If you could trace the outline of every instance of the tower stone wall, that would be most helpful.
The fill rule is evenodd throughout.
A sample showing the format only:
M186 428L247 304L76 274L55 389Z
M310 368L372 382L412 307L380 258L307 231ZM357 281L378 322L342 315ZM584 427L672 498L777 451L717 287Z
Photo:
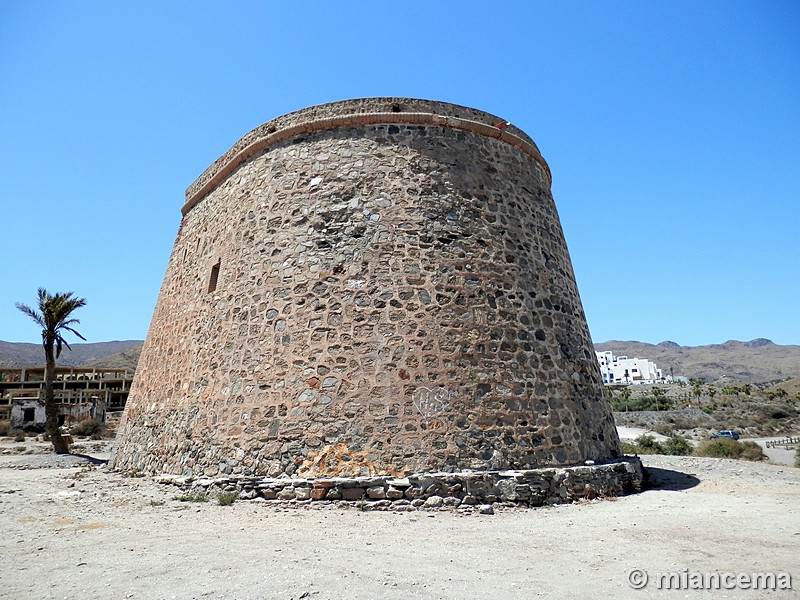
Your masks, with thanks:
M121 426L114 463L116 469L196 475L238 474L267 476L396 475L418 472L541 467L615 459L620 451L551 192L549 169L530 137L493 115L453 104L401 98L369 98L316 106L274 119L245 135L188 188L181 226L174 245Z

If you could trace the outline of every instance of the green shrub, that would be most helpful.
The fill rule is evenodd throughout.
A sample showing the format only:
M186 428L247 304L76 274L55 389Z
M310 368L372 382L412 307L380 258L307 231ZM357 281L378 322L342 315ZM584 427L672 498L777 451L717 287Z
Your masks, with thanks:
M672 401L666 398L657 398L653 396L642 396L634 398L627 398L616 397L610 398L611 409L617 412L636 411L665 411L673 409L674 405Z
M218 497L218 504L221 506L229 506L233 504L238 498L238 492L221 492Z
M623 452L627 454L665 454L664 448L661 443L657 442L653 436L645 434L638 436L633 442L623 442L622 445Z
M741 459L754 461L761 460L765 457L759 445L753 442L741 442L728 438L720 438L712 440L708 440L704 442L695 450L695 454L707 457Z
M72 435L83 436L91 436L102 431L103 427L101 424L94 419L90 418L81 421L70 428L70 432Z
M671 435L665 442L659 442L651 435L643 434L635 439L634 442L622 442L622 449L624 454L655 454L678 455L691 455L694 451L693 445L685 438L676 434Z
M662 445L651 435L643 434L636 438L635 443L640 448L640 453L647 454L662 454L664 450Z
M694 448L692 444L685 438L676 434L672 434L666 442L663 443L664 454L680 456L685 456L693 454Z
M622 441L621 445L623 454L630 455L639 454L639 448L634 442Z

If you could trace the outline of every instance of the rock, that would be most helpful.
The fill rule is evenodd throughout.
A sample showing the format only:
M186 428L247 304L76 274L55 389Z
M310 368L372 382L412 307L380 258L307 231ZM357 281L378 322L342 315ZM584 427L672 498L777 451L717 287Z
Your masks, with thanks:
M444 499L440 496L436 495L433 495L423 502L423 508L429 509L430 508L438 508L444 505Z
M406 498L413 499L418 498L422 495L422 491L420 487L416 486L412 486L405 490L404 494Z
M281 490L277 493L277 498L280 500L290 500L295 498L295 493L294 488L290 487L286 487Z
M479 514L488 515L492 515L494 514L494 510L492 505L490 504L479 505Z
M312 488L308 487L298 487L294 489L294 495L295 499L300 500L307 500L311 499L312 495Z
M355 487L353 488L345 488L341 490L341 498L344 500L358 500L364 498L364 489L359 487Z
M367 488L366 493L368 498L373 499L384 499L387 497L386 490L381 486L371 487Z
M389 487L389 489L385 492L386 498L393 499L400 499L404 497L404 492L401 490L394 487Z

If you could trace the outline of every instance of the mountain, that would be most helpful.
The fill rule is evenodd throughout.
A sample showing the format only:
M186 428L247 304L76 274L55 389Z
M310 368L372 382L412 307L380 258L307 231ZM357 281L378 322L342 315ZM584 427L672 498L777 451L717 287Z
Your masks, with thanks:
M772 382L789 378L800 378L800 346L775 344L767 339L761 338L745 342L730 340L723 343L700 346L681 346L671 340L655 344L632 341L611 341L594 344L597 351L611 351L618 356L645 358L655 362L665 375L670 373L703 380L708 382L753 383ZM135 340L96 343L72 344L72 352L65 348L58 362L59 366L84 366L94 368L135 368L144 342ZM0 342L0 367L42 366L43 362L42 348L39 344Z
M70 344L72 350L64 348L57 362L58 366L91 366L97 368L134 367L141 349L142 341L134 340L91 343L80 343ZM12 368L17 367L40 366L44 364L43 350L41 344L25 343L17 343L0 341L0 368ZM126 355L133 360L132 364L123 364L123 359L116 356L121 353Z
M617 356L645 358L655 362L665 375L672 373L711 382L724 382L760 383L800 376L800 345L778 345L767 339L760 338L746 342L731 340L723 343L699 346L681 346L673 342L662 342L656 345L633 341L611 341L594 344L596 351L612 351Z
M106 369L125 368L135 370L143 347L143 342L136 342L136 345L114 354L93 360L86 363L82 366L91 368Z

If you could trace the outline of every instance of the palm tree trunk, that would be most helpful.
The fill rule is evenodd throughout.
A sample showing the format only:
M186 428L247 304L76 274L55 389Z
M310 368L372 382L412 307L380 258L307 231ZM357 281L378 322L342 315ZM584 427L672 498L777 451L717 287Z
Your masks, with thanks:
M69 448L66 439L61 435L58 421L59 419L59 411L58 406L55 400L54 390L55 364L53 341L48 340L44 345L46 357L45 382L45 410L46 420L45 427L52 443L55 453L60 454L69 454Z

